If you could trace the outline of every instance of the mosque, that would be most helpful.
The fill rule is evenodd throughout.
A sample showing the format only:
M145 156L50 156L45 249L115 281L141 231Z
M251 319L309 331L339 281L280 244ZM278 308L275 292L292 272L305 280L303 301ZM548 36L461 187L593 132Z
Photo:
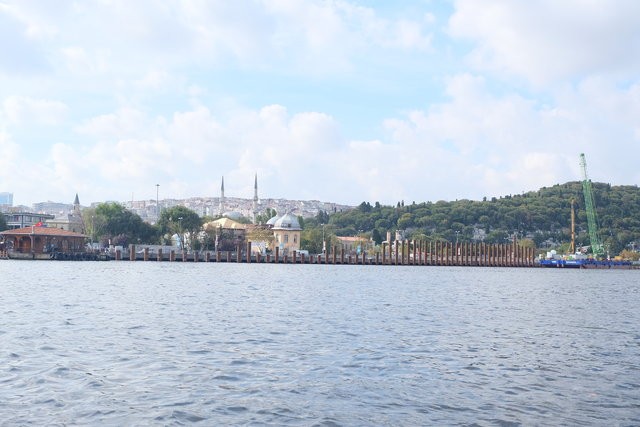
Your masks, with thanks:
M224 177L222 177L218 211L221 218L203 225L205 229L216 228L216 240L221 234L232 235L236 243L240 238L242 233L242 239L251 241L256 251L264 252L278 247L281 254L285 255L300 250L300 242L302 229L296 216L288 212L282 215L277 215L271 218L264 224L258 224L257 220L259 213L260 200L258 196L258 180L256 174L254 180L254 192L251 217L252 224L241 224L243 216L239 211L226 211L224 188Z

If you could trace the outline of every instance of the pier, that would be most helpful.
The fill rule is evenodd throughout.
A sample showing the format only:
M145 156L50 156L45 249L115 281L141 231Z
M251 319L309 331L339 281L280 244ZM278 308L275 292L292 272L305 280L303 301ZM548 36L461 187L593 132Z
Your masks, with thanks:
M171 250L165 253L160 249L152 253L147 247L137 253L135 244L123 251L117 250L112 255L112 259L118 261L209 262L225 263L308 264L418 266L465 266L488 267L536 267L534 249L515 244L455 243L438 241L434 242L405 242L390 244L384 244L381 251L374 253L345 253L344 249L335 246L325 254L309 255L295 251L282 254L277 246L271 254L252 253L252 242L237 246L236 251L179 251Z

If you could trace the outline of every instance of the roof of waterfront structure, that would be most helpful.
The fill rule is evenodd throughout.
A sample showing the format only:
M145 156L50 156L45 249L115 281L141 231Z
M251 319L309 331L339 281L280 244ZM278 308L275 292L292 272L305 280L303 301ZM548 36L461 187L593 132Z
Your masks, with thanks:
M273 226L274 229L281 229L300 230L302 229L296 216L290 213L286 213L286 214L282 216L276 220Z
M218 227L224 229L246 229L246 225L226 217L224 217L217 220L209 222L204 225L205 228L214 227Z
M78 237L80 238L89 237L81 233L73 232L54 227L36 226L30 226L22 228L7 230L0 232L0 235L34 235L49 236L72 237Z

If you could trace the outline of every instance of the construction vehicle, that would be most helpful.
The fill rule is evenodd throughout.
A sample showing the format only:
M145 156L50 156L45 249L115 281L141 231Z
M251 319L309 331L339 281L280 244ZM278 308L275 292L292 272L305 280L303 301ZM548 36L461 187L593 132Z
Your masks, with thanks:
M604 247L600 238L597 221L597 215L593 193L592 184L588 176L585 154L581 152L580 157L580 164L582 171L583 178L582 183L583 191L585 202L585 208L587 216L587 222L592 255L597 258L605 255Z

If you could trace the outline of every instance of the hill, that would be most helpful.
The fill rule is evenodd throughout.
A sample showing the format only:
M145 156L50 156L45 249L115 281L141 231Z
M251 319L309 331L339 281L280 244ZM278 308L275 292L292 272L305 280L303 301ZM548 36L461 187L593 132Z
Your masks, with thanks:
M569 182L525 193L478 201L467 200L443 201L407 204L400 202L395 206L383 206L378 203L363 202L355 209L334 214L324 218L322 214L313 220L307 220L308 226L317 226L322 223L328 224L337 236L365 234L373 238L378 243L386 239L387 232L394 233L398 230L406 239L443 239L451 241L482 241L492 243L501 243L511 239L515 232L519 239L531 239L538 248L556 247L570 240L571 198L576 200L576 246L589 245L587 221L581 182ZM612 254L616 254L640 241L640 189L636 186L614 186L602 183L593 183L595 203L599 221L601 239Z

